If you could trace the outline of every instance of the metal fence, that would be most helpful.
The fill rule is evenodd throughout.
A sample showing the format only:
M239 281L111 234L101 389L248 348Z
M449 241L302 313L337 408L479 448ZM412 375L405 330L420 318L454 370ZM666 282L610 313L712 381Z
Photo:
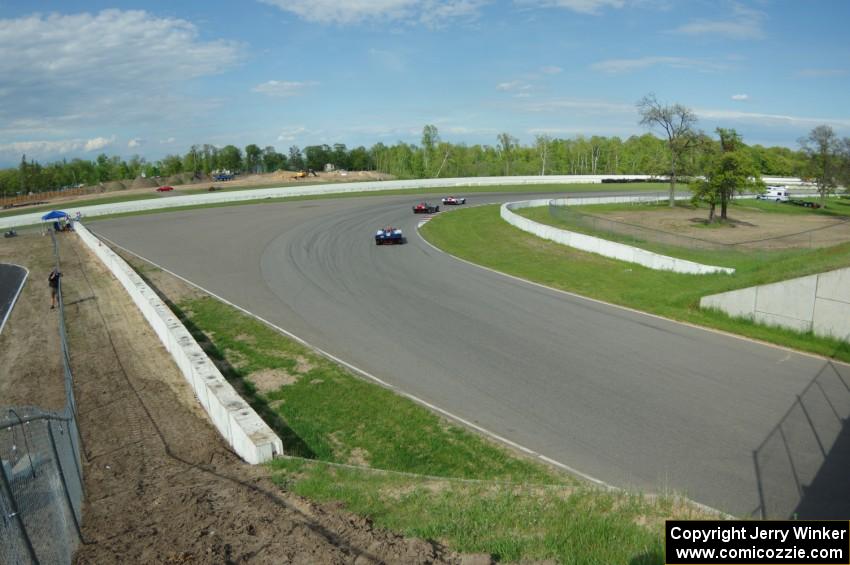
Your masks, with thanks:
M658 245L700 250L753 251L767 251L797 248L824 248L850 241L850 222L837 218L832 224L790 234L733 243L724 243L691 237L585 213L571 206L557 205L553 203L549 205L549 213L551 217L579 230L587 230L593 234L602 234L609 239L630 244L650 243ZM659 198L654 194L629 204L638 207L658 204Z
M60 341L63 360L66 401L62 412L49 412L33 407L9 407L0 409L0 519L0 565L36 563L71 563L76 548L82 540L81 519L83 488L80 441L76 415L77 411L67 341L60 279L58 292ZM54 235L53 242L57 270L60 265L58 244Z

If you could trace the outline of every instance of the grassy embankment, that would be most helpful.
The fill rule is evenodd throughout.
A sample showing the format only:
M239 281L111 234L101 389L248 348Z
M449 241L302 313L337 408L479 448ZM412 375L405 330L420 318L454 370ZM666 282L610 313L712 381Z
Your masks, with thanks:
M468 553L488 553L503 561L552 559L565 563L663 563L663 519L702 517L697 511L670 498L600 490L536 462L517 455L443 419L419 405L384 388L355 377L345 369L219 301L208 297L184 299L172 307L243 395L283 438L286 453L297 457L279 459L269 465L275 480L285 488L318 501L341 501L348 510L371 517L377 525L409 535L437 540L456 550ZM155 268L134 263L144 277L149 278Z
M720 250L693 250L640 242L639 246L661 253L709 264L737 268L734 275L686 275L654 270L588 253L543 240L510 226L499 217L499 207L494 205L463 210L438 216L422 228L422 235L436 246L456 256L493 269L563 290L678 320L731 332L850 362L850 347L846 343L782 329L765 327L743 320L732 319L724 314L699 309L699 300L702 296L850 266L850 242L825 249L791 249L755 252ZM540 222L573 229L574 225L551 218L546 207L517 211L523 215ZM763 208L770 213L812 213L811 209L748 201L741 205ZM633 244L634 239L594 233L583 227L583 232ZM838 214L845 202L835 202L835 207L819 213ZM621 209L618 205L593 207L593 211Z
M449 188L399 189L365 192L337 193L321 195L282 197L212 204L187 205L171 208L123 213L96 217L100 218L111 218L143 214L159 213L195 209L277 202L345 198L372 196L410 195L415 196L428 195L438 197L451 193L462 195L481 193L532 193L536 192L559 193L629 191L663 192L668 186L660 183L639 183L607 184L565 184L482 186ZM0 211L0 217L62 209L71 213L84 206L166 198L182 195L197 195L209 193L206 188L186 188L163 194L151 189L149 193L122 194L118 191L112 195L86 200L72 200L44 205L24 207ZM249 191L264 188L293 187L320 183L294 183L292 184L275 184L257 186L225 188L221 192Z

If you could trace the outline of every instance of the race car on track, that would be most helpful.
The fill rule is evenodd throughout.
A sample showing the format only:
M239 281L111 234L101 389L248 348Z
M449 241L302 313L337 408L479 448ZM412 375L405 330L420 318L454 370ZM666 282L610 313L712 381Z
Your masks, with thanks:
M462 205L466 204L466 198L464 197L459 198L452 196L442 197L442 204L447 205Z
M413 213L422 213L429 214L439 212L439 206L432 205L426 202L421 202L413 206Z
M375 237L375 241L376 245L381 245L402 244L406 243L406 239L403 235L402 229L389 226L385 228L377 230Z

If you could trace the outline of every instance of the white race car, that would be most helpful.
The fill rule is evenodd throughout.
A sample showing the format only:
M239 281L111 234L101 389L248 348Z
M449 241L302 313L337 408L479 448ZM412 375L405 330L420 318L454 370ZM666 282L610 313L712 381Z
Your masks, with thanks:
M466 198L460 198L452 196L442 197L442 204L447 205L461 205L466 204Z

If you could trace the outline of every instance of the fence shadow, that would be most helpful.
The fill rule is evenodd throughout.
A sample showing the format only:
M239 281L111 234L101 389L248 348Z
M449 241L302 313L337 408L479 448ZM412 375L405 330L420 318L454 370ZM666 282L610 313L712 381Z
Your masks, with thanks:
M754 468L758 487L759 505L752 513L757 518L842 519L850 518L850 367L830 362L826 363L815 377L803 390L783 417L753 453Z

